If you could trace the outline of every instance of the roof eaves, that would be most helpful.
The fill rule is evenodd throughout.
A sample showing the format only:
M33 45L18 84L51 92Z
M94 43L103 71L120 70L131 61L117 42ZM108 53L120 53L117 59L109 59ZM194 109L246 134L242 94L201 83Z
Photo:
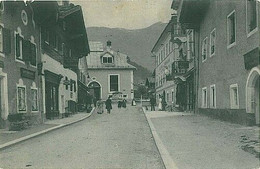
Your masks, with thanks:
M155 49L158 45L160 41L162 38L166 33L167 32L169 31L171 25L171 21L169 21L169 22L164 29L157 41L151 51L153 53Z

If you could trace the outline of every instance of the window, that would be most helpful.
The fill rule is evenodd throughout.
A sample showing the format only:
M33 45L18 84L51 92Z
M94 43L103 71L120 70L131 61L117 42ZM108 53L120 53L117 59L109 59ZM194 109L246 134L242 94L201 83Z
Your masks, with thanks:
M0 25L0 52L3 52L3 29ZM2 2L2 1L1 0L1 2Z
M237 84L234 84L230 85L230 103L231 109L238 109L239 107L239 99L238 90L238 86Z
M128 95L127 94L123 94L123 98L128 98Z
M76 81L73 81L74 87L74 91L75 93L77 91L76 87L77 89L76 85Z
M168 54L168 49L169 51L168 46L168 42L166 45L166 57Z
M30 47L31 45L31 60L30 61L31 65L36 66L36 56L37 58L36 51L36 45L32 43L31 43Z
M202 108L207 108L207 87L203 87L205 88L202 88Z
M208 38L207 37L203 40L202 49L202 62L204 62L207 58L207 52L208 54L207 48L208 42Z
M210 88L210 108L216 108L216 89L215 85L211 85Z
M257 27L257 4L256 0L247 0L247 16L246 14L247 18L247 33L249 33L256 29Z
M37 89L31 89L32 104L32 111L38 111L38 94Z
M216 41L216 29L213 29L213 30L210 35L210 56L214 55L215 53L215 51L216 47L215 49Z
M113 63L113 57L111 56L103 56L102 61L102 63Z
M187 46L187 51L188 51L187 55L187 59L190 60L192 58L193 58L195 52L194 51L194 33L192 29L188 30L187 31L187 37L188 35L187 41L188 45Z
M16 59L21 60L23 59L22 54L23 39L19 34L20 33L16 33L15 42L15 49Z
M73 91L73 84L74 84L72 79L71 81L70 79L70 91Z
M228 15L227 20L227 29L228 37L227 35L228 44L228 48L233 47L231 46L235 45L236 39L236 26L235 15L235 11L234 11Z
M22 86L19 86L17 89L17 99L18 107L18 111L26 111L26 88Z
M110 92L120 91L119 90L119 75L110 75L109 79L110 83Z

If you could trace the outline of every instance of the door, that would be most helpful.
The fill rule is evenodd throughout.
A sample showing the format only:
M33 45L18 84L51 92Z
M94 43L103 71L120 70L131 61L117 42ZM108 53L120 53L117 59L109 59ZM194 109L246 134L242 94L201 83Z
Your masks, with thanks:
M45 92L46 98L45 96L46 102L46 117L47 119L51 119L58 116L59 115L58 106L59 108L58 99L58 86L49 82L46 82Z
M100 99L100 87L96 87L95 89L94 87L94 96L97 98L95 99Z
M259 91L260 93L259 88L259 84L260 86L259 81L259 75L258 78L255 83L254 88L253 104L252 105L253 112L255 113L256 120L256 124L259 125L260 123L260 114L259 110L260 112L259 107L259 96L260 98L259 94L260 96Z

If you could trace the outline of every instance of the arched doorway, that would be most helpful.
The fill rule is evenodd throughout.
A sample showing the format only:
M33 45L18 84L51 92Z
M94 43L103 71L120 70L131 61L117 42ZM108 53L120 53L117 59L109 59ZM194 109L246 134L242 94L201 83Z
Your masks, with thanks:
M259 125L260 123L259 103L259 87L260 83L259 82L260 74L260 70L257 66L250 71L247 81L246 90L247 110L248 113L254 113L255 115L256 124Z
M88 84L88 85L91 96L92 95L96 97L96 99L101 99L101 87L99 83L95 81L91 82Z

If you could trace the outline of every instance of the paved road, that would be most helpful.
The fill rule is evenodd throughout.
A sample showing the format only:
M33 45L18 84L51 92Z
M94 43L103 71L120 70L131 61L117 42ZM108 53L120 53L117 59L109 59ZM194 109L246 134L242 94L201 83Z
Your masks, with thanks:
M114 169L118 168L147 169L159 169L164 168L163 164L144 115L139 108L130 106L125 109L118 110L117 108L114 108L111 114L97 114L95 113L88 119L73 125L54 131L47 134L27 141L9 148L0 152L0 168L8 168L12 169L17 168L68 168L72 169L77 168L84 168Z
M174 163L175 168L182 169L260 169L260 161L253 155L241 149L240 136L244 135L248 131L247 127L236 124L231 124L226 122L222 122L218 120L214 120L204 116L194 115L185 113L163 112L147 112L146 114L150 119L163 145L168 152L171 159Z

